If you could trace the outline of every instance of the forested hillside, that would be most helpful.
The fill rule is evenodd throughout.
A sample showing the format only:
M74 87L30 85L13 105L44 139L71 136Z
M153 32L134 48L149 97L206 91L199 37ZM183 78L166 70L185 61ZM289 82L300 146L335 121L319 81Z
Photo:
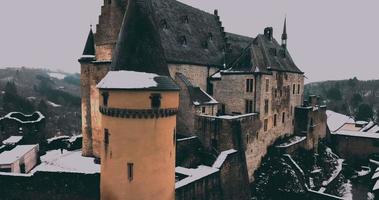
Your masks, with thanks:
M354 77L350 79L346 80L332 81L328 81L312 83L305 85L305 98L311 94L319 95L324 101L330 110L353 116L358 120L364 120L368 121L372 119L373 120L379 121L379 80L375 80L361 81Z
M80 133L81 122L80 109L81 104L80 95L80 74L71 74L60 72L54 72L42 69L33 69L22 67L24 68L12 68L0 69L0 118L8 113L16 111L28 114L39 111L46 116L46 138L58 135L75 135Z

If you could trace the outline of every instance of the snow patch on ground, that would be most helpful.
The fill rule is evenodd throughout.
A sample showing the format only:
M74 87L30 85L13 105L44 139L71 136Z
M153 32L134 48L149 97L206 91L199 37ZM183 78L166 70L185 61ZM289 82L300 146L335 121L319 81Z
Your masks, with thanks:
M353 199L352 189L352 185L349 179L348 182L343 184L341 188L339 189L339 193L343 195L342 197L344 198L342 199L351 200Z
M55 103L50 101L47 101L47 105L48 104L53 107L58 108L56 107L61 107L61 105Z
M67 75L62 73L56 72L52 72L47 74L49 75L49 76L53 78L60 79L58 80L63 80L66 76Z
M337 161L337 165L335 170L333 171L331 176L328 180L324 181L323 181L322 185L325 187L331 182L339 175L342 170L342 165L344 161L344 159L338 159ZM326 153L332 155L334 157L339 157L335 154L334 154L330 148L326 148Z

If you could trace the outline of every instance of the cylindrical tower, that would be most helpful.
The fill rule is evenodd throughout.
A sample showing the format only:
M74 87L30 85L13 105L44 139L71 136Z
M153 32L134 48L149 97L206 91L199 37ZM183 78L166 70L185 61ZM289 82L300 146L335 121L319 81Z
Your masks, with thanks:
M175 140L176 115L179 103L179 88L171 78L154 74L129 71L110 71L98 85L100 92L100 111L102 115L102 125L104 129L103 147L101 154L101 200L148 200L152 199L173 200L175 196Z

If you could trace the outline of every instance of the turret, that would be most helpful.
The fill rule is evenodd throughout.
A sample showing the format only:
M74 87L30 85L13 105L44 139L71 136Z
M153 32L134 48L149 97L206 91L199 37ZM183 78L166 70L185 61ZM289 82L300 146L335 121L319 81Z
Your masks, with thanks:
M83 52L83 53L80 59L79 58L79 62L90 62L94 60L95 60L95 46L94 35L92 30L92 26L91 24L90 29L86 42Z
M287 40L288 38L286 30L286 19L285 17L283 31L281 38L282 40L282 46L283 48L287 48Z
M110 71L100 82L97 87L100 91L100 111L102 115L101 120L103 131L101 158L101 200L107 200L154 199L173 200L175 195L175 172L176 116L179 104L179 88L170 77L149 73L129 71Z

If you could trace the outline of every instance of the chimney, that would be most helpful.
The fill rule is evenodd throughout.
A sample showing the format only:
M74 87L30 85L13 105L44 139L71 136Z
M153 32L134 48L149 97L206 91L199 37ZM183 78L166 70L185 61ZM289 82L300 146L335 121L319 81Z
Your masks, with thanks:
M271 40L273 36L273 28L271 27L266 27L264 30L264 35L267 39Z
M214 11L214 15L217 16L218 16L218 9L215 9Z

